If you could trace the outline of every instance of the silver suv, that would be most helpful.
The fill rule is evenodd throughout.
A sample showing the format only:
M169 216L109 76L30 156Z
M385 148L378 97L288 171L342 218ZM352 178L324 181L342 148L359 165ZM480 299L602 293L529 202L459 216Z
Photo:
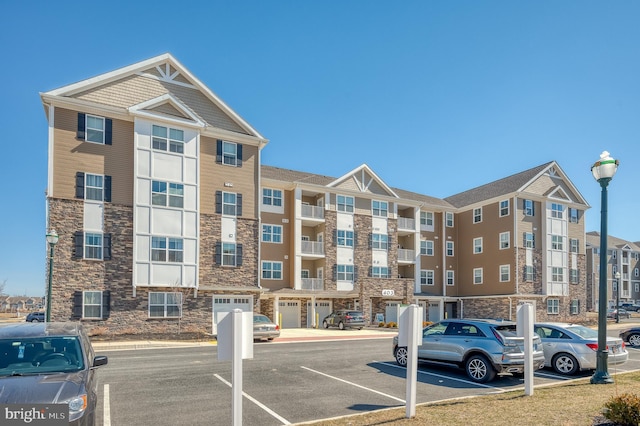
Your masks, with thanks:
M516 323L511 321L476 319L450 319L433 324L423 329L422 344L418 346L418 360L425 361L452 364L465 369L468 376L473 381L482 383L490 381L497 375L524 373L524 338L516 336ZM544 367L545 360L540 337L534 334L533 349L533 368L537 370ZM408 357L407 348L398 346L398 336L393 338L393 354L398 364L406 367Z

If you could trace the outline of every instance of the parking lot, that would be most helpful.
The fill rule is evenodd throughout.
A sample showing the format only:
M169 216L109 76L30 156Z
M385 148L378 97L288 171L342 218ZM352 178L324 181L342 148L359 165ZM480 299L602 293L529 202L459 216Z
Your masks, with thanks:
M249 425L274 425L291 424L405 405L406 391L405 369L397 366L391 355L391 335L381 338L328 341L255 344L254 359L243 361L243 423ZM102 394L99 414L105 425L125 425L220 424L232 424L231 362L217 362L217 349L215 344L195 347L108 351L109 365L100 370L100 390ZM422 403L521 389L525 386L522 378L507 376L486 384L470 382L462 370L430 364L419 364L417 402ZM583 372L571 377L562 376L546 369L535 372L535 387L591 376L592 372ZM640 349L629 348L629 361L620 367L609 366L610 374L640 369Z

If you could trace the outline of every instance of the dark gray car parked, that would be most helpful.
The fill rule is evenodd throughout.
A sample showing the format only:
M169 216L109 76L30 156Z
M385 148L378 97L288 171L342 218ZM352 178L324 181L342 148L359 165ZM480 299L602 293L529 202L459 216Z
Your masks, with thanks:
M337 327L342 330L346 328L355 328L362 329L365 325L364 316L362 312L353 310L338 310L325 317L322 324L325 329L331 327Z
M87 334L79 323L52 323L19 323L0 326L0 404L67 404L69 425L94 425L97 400L97 386L96 367L107 364L107 357L95 355Z

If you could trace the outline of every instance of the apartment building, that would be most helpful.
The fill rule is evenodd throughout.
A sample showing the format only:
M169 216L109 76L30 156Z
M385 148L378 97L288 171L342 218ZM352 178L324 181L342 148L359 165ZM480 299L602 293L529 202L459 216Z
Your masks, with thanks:
M607 236L606 273L607 283L607 307L615 307L617 298L622 302L629 302L633 303L640 302L640 243L627 241L613 236ZM599 304L600 260L601 255L600 246L600 233L595 231L586 233L587 267L587 309L597 312ZM618 272L620 274L619 278L615 278Z
M443 199L391 187L365 163L337 178L262 165L260 156L268 141L168 53L108 73L41 94L48 123L49 168L47 194L47 226L61 236L55 250L51 319L83 321L91 328L114 334L162 334L184 328L215 333L220 314L235 308L267 314L286 327L317 327L328 312L341 308L361 309L369 323L397 321L399 305L419 302L424 308L425 321L450 317L493 317L514 319L518 303L534 302L538 319L579 320L585 315L586 297L584 212L590 207L555 161Z

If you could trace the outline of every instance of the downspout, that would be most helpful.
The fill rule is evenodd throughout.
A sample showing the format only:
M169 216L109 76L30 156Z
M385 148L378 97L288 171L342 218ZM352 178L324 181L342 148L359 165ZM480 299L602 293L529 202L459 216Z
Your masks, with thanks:
M258 157L258 167L257 174L258 178L257 193L257 202L258 228L258 233L257 262L257 287L262 290L261 283L261 270L260 266L261 258L261 242L262 228L261 207L261 203L262 199L261 194L261 151L262 147L259 147L257 155Z
M513 226L514 232L514 236L515 262L515 268L514 272L515 278L515 293L519 295L519 280L520 276L519 261L519 246L518 244L519 240L517 222L517 205L518 198L516 194L513 200L513 209L512 207L514 224Z

